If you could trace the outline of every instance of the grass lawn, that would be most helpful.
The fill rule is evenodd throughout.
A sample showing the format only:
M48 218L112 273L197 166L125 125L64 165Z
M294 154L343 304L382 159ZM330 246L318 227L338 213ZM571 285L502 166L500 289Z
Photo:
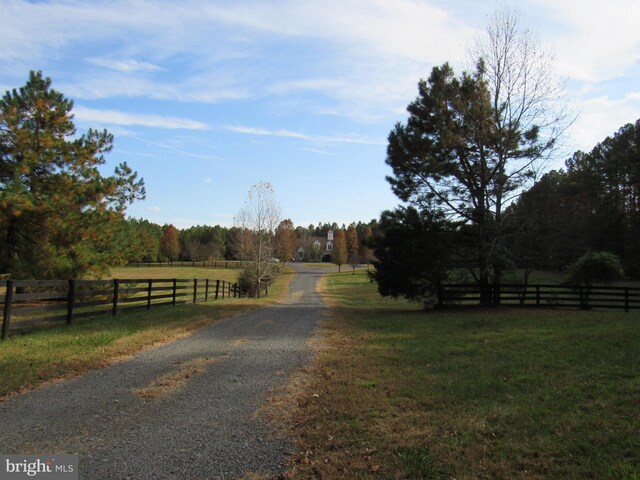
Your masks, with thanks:
M150 346L161 344L186 335L201 327L240 313L272 303L283 295L291 276L286 274L275 282L268 297L260 299L230 299L175 306L159 306L147 311L139 311L119 314L115 317L108 315L76 320L71 326L57 324L13 330L9 339L0 342L0 400L14 393L33 388L45 382L82 373L90 369L104 366ZM181 268L176 267L169 269L152 269L171 274L168 278L193 278L192 273L180 272ZM213 270L211 278L224 279L225 274L237 275L239 270ZM127 278L151 278L152 272L142 268L128 269L138 274ZM113 277L126 278L116 271ZM236 280L228 276L226 280Z
M324 325L325 339L315 366L301 374L297 382L304 384L292 422L300 451L291 462L291 478L472 478L640 479L640 324L635 313L505 309L422 312L413 304L380 298L364 272L330 274L323 290L334 312Z
M195 279L204 279L223 280L233 282L237 281L240 270L238 269L212 268L194 267L120 267L112 269L108 278L121 279Z

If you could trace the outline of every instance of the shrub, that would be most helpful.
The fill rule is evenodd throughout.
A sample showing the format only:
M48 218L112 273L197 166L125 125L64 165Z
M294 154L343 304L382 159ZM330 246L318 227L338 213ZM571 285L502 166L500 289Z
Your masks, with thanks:
M257 287L254 276L251 271L247 269L243 269L240 274L238 279L238 283L241 295L242 296L253 298L257 296Z
M588 252L582 256L573 264L568 269L564 284L592 285L595 282L609 283L623 278L624 272L619 258L613 253L601 251L597 252Z

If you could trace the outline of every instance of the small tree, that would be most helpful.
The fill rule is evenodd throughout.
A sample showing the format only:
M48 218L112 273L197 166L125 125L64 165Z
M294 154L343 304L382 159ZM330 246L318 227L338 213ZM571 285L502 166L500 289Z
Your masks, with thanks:
M348 258L348 249L345 231L343 229L339 229L336 233L334 239L332 257L332 262L338 266L340 273L341 269L341 266L347 262Z
M284 219L278 226L276 230L277 258L285 262L291 261L295 257L296 238L295 231L293 227L293 222L289 219Z
M353 258L357 258L358 254L359 246L359 241L357 232L354 224L350 224L346 232L346 238L348 254L348 258L351 260Z
M349 265L352 267L352 274L355 275L355 271L358 266L359 266L360 262L360 258L357 254L355 255L351 255L348 260Z
M267 182L260 182L252 187L249 191L244 205L236 217L242 240L242 250L243 260L248 260L242 276L256 286L255 295L260 298L261 290L261 283L274 277L280 270L274 260L277 250L276 229L281 221L281 208L275 197L275 192L271 184Z
M570 285L583 285L590 286L595 282L610 283L623 278L624 272L618 257L610 252L589 252L580 257L576 262L569 267L564 283Z

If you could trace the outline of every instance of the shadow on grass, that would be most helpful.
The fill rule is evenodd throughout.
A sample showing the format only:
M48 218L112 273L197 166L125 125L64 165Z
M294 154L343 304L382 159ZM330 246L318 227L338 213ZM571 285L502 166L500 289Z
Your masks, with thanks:
M329 275L323 293L332 306L330 317L324 322L316 365L300 374L306 387L298 394L293 423L299 451L292 460L292 478L568 478L636 479L640 477L640 438L636 411L640 400L640 330L635 319L623 312L594 312L518 309L453 310L422 312L405 305L375 298L364 279L336 280Z

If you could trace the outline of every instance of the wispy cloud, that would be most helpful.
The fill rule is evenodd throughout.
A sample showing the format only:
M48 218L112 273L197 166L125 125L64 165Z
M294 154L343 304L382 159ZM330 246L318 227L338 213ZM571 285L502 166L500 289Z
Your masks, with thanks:
M95 123L104 125L137 126L151 127L167 129L209 130L209 126L201 122L187 119L146 114L136 114L113 110L107 110L97 109L81 106L75 106L73 112L77 120L88 123Z
M77 0L35 3L24 0L9 0L3 5L4 21L0 20L1 59L40 65L46 63L52 44L60 57L75 58L78 45L99 53L108 40L109 54L87 57L90 64L105 68L99 75L83 72L72 79L66 79L63 91L74 98L102 99L120 96L210 103L275 95L286 96L292 91L315 91L325 96L325 101L312 105L315 112L369 120L387 116L413 96L416 82L432 63L462 58L464 39L473 35L473 30L434 4L409 0L329 0L322 2L291 0L204 3L196 0L145 2L125 0L100 0L88 3ZM288 38L323 54L301 57L300 66L283 59L269 47ZM186 55L190 58L188 67L181 60ZM164 72L176 73L169 81ZM301 109L310 106L302 102Z
M579 81L595 82L615 78L628 73L630 69L640 61L640 30L637 25L640 14L640 3L635 0L617 0L613 2L601 2L578 0L533 0L531 2L548 11L553 18L561 18L564 27L553 32L557 46L560 74Z
M131 59L123 60L118 60L107 58L88 58L87 61L94 65L122 72L151 72L163 70L161 67L147 62L143 62Z
M375 139L365 136L353 134L343 135L312 135L285 129L279 129L275 130L234 125L224 127L229 131L240 134L258 136L265 136L303 140L318 143L349 143L375 145L383 145L387 143L383 140Z
M311 148L302 148L302 150L321 155L332 156L337 156L337 154L335 153L317 149Z
M570 137L575 147L587 151L591 150L597 143L612 135L625 124L635 122L640 114L640 92L631 92L618 99L611 98L605 95L585 100L581 113L576 122L571 128Z
M226 100L236 100L250 97L249 89L240 82L234 85L234 79L222 73L215 79L213 74L205 73L198 73L184 80L165 81L146 77L135 76L135 72L126 73L114 71L98 75L88 74L70 82L64 82L60 88L68 95L74 98L92 100L118 97L147 98L152 99L185 102L214 103Z
M341 117L363 123L389 123L403 117L405 107L416 95L417 80L428 75L432 65L448 61L457 66L464 62L466 44L477 35L482 13L493 9L493 2L425 0L281 0L274 2L247 0L239 2L96 0L52 0L44 2L3 0L0 18L0 67L6 84L15 72L34 65L55 77L54 87L73 98L87 101L138 98L195 104L241 103L245 100L286 105L294 113ZM554 28L545 32L557 46L559 74L595 87L590 95L601 95L603 82L631 78L640 70L640 31L637 27L640 5L636 0L618 0L610 2L575 0L522 0L522 7L535 12L539 21L553 20ZM114 126L143 126L172 129L207 130L206 124L186 119L120 112L116 110L102 111L76 108L77 119L102 120ZM228 129L240 134L298 139L316 143L346 143L385 144L385 140L356 135L313 135L296 131L297 126L279 130L234 126ZM587 122L595 127L595 119Z
M127 135L127 137L134 139L145 144L153 146L185 156L204 160L215 161L219 161L224 160L224 158L216 156L204 154L200 154L187 151L183 149L176 148L172 146L151 141L144 139L139 136L135 135Z
M158 206L151 206L146 208L148 209L146 210L153 212L158 213L162 211L162 209Z

